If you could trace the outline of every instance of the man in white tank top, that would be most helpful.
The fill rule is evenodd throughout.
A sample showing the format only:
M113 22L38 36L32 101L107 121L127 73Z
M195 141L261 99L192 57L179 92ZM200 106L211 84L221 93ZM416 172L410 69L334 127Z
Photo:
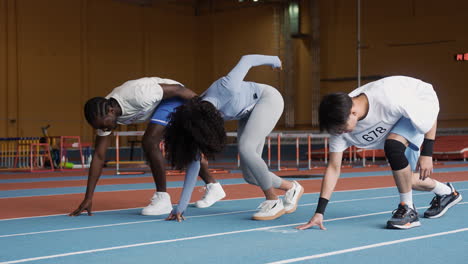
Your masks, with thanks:
M165 162L159 146L170 118L170 114L179 106L196 95L195 93L176 81L154 77L148 77L129 81L116 88L105 97L96 97L89 100L85 106L85 116L88 122L97 132L95 148L89 172L87 189L85 197L80 205L70 216L80 215L83 211L87 211L88 215L92 215L92 201L95 188L101 174L107 149L110 144L112 130L119 124L125 125L149 122L142 140L142 144L153 175L157 190L153 196L149 205L142 210L142 215L162 215L169 214L172 210L172 203L169 195L166 191L166 181ZM226 196L220 184L215 181L209 173L206 160L201 160L201 166L200 175L207 185L205 197L196 203L196 207L207 207Z
M342 159L344 150L351 146L370 149L384 149L392 171L400 196L400 202L392 217L387 223L387 228L407 229L420 225L418 214L412 200L412 189L422 191L433 191L435 195L430 207L423 215L428 218L436 218L441 216L452 206L461 201L462 197L450 183L444 184L430 178L433 169L432 154L437 125L437 117L439 110L439 104L437 96L431 85L420 80L403 76L393 76L369 83L353 91L349 94L341 93L330 94L324 97L319 108L319 118L321 130L331 132L330 145L330 158L323 181L320 198L315 214L307 224L297 227L299 229L306 229L316 225L323 229L323 217L326 206L339 177Z

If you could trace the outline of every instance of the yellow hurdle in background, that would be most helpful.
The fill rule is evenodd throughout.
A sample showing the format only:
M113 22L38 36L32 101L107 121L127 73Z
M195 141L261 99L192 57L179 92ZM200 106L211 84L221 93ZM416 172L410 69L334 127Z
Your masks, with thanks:
M13 138L0 138L0 169L4 170L25 169L31 168L31 145L41 142L39 137L15 137ZM40 161L39 166L43 166L45 163ZM36 153L40 153L38 147L36 147Z

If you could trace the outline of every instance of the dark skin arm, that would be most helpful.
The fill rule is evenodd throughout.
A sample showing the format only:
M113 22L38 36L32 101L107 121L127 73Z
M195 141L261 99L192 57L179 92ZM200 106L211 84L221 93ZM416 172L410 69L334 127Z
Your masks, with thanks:
M160 143L163 137L165 127L159 124L149 123L144 135L143 140L143 146L147 159L149 162L154 180L156 185L156 189L160 192L166 192L167 188L166 183L166 171L165 166L166 164L160 148ZM206 184L211 183L216 183L215 179L214 179L209 171L208 166L208 162L203 156L201 162L200 175L199 175Z
M197 94L181 85L175 84L160 84L163 90L163 99L166 99L174 97L179 97L185 100L189 100L197 95ZM200 172L200 176L206 184L216 182L210 173L208 169L208 161L202 156ZM152 135L152 138L158 137L158 143L157 147L159 154L154 155L160 155L162 161L159 161L159 157L160 156L156 157L159 164L164 164L163 158L159 149L159 142L162 138L162 135L164 127L160 126L163 128L158 128L157 131L148 127L145 134ZM163 184L161 180L161 185L165 188L161 191L166 191L166 183L165 178ZM155 177L156 187L160 190L158 183L157 177ZM159 173L164 173L165 170L159 170ZM154 176L156 172L152 169ZM157 135L154 133L162 133ZM151 161L150 157L147 159ZM164 175L166 174L159 174Z
M163 137L165 126L158 124L150 123L147 127L143 139L143 146L147 159L149 163L156 186L157 191L162 192L166 192L166 178L165 161L160 148L160 143ZM175 97L179 97L187 101L197 95L192 90L188 89L181 85L177 84L160 84L163 91L163 99L166 99Z
M216 180L214 179L209 171L208 166L208 161L202 154L202 157L200 163L200 170L199 174L200 178L206 183L204 184L215 183L216 183Z
M153 177L156 185L156 189L160 192L166 192L166 178L165 161L160 149L160 143L162 139L165 127L162 125L153 123L149 123L146 129L145 133L143 137L143 147L152 172Z
M71 216L76 216L80 215L83 211L87 211L88 215L92 217L92 201L95 189L103 168L105 160L106 151L110 143L111 135L107 136L96 136L95 145L95 150L89 171L88 178L86 194L84 199L77 209L68 215Z

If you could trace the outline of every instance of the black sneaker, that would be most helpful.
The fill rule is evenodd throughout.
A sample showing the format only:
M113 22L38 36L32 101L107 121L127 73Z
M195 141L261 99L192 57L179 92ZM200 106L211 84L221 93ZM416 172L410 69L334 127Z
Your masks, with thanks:
M452 192L450 194L441 196L437 195L434 197L430 203L431 205L424 213L424 217L429 218L437 218L443 216L449 208L453 206L462 200L462 195L456 191L451 183L447 183L447 185L451 188Z
M392 229L407 229L419 226L421 225L419 221L418 215L417 211L413 209L408 207L408 205L401 203L400 202L397 209L392 212L393 215L391 219L387 221L387 228Z

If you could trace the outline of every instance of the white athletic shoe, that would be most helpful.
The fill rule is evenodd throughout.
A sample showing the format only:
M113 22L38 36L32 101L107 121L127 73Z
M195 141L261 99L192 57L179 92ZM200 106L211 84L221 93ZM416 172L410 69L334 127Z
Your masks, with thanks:
M205 208L209 207L219 200L223 199L226 195L221 185L217 182L218 183L210 183L206 185L205 190L205 194L202 199L196 202L195 206L199 208Z
M141 214L144 215L149 215L153 216L158 215L166 215L170 213L171 213L172 209L173 209L171 201L170 196L167 192L155 192L151 200L151 203L147 206L143 208Z
M285 212L286 214L293 213L297 208L298 203L302 195L303 195L304 189L297 181L292 181L293 187L285 193L284 198L284 206Z
M280 199L276 199L278 200L267 200L261 203L257 209L261 209L253 215L252 218L254 220L272 220L277 218L283 215L285 212L282 200Z

